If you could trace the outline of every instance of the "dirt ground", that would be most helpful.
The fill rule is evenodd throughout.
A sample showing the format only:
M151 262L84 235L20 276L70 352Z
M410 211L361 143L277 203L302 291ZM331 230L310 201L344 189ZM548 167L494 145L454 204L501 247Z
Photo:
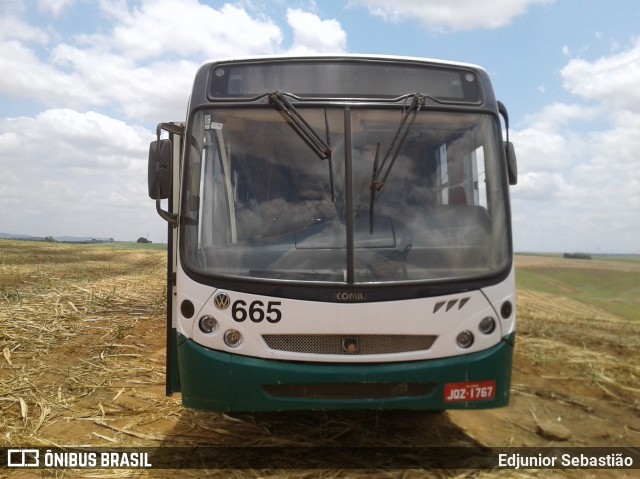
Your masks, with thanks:
M489 411L452 411L440 414L408 412L358 412L228 415L184 410L179 395L164 397L164 255L163 251L94 249L52 245L27 248L27 243L8 242L0 245L0 447L27 445L37 447L70 446L130 447L230 445L239 446L454 446L466 445L503 446L640 446L640 365L638 361L640 321L625 319L557 294L518 291L518 330L510 406ZM465 477L577 477L638 477L639 471L596 471L590 470L542 471L404 470L374 471L364 470L183 470L169 473L176 477L268 477L272 478L351 477ZM169 471L71 470L40 471L43 477L167 477ZM517 269L567 264L567 260L525 256L516 258ZM586 267L640 272L640 263L582 262ZM25 472L13 473L0 469L0 477L33 477Z

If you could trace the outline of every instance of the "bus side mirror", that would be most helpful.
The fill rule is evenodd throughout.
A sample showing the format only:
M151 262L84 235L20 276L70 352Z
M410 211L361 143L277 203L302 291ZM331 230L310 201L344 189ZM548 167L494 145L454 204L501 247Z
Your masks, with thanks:
M171 141L167 139L161 139L150 143L148 165L148 193L150 198L155 200L168 199L170 192L172 153Z
M505 142L505 150L506 156L509 185L517 185L517 164L514 146L512 142Z

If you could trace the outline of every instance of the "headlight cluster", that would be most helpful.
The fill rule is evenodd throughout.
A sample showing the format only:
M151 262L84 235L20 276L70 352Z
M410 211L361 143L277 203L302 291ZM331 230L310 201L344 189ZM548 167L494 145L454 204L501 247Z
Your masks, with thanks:
M478 330L481 334L488 335L494 332L497 326L497 322L495 318L491 316L486 316L478 324ZM464 330L459 333L456 338L457 345L462 348L466 349L472 346L475 338L473 332L469 330ZM513 305L510 301L506 301L501 305L500 312L500 316L505 320L510 318L513 312Z
M490 334L494 332L496 328L496 321L492 316L487 316L482 319L478 324L478 331L482 334L486 335ZM459 347L466 349L472 346L474 342L475 338L473 332L468 330L464 330L457 335L456 340Z
M492 333L495 329L496 327L496 323L493 317L488 316L488 317L483 318L480 322L478 326L479 331L484 334L488 334Z
M218 321L212 316L206 315L201 317L198 324L201 331L206 334L210 334L216 332L219 326ZM225 331L223 338L226 345L232 348L238 347L243 341L243 337L241 333L233 328Z
M202 315L198 321L198 326L201 332L208 335L217 333L220 327L219 323L212 315ZM223 339L227 347L236 348L241 345L243 341L243 337L241 333L234 329L229 329L224 332ZM184 317L191 318L195 313L194 306L190 301L186 300L181 303L181 312Z
M243 342L243 338L240 332L234 329L230 329L225 332L224 337L224 341L227 346L235 348L239 346Z
M456 339L457 343L461 348L466 348L464 349L471 347L474 341L474 337L471 331L467 330L463 330L465 331L460 332L457 337Z
M214 317L209 315L205 315L200 318L199 323L199 327L202 332L206 334L209 334L217 330L218 326L218 322Z

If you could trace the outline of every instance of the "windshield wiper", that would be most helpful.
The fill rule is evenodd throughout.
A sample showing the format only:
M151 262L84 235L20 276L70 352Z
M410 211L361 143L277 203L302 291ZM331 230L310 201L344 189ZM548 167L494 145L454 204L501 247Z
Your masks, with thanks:
M376 144L376 148L375 157L373 165L372 176L372 182L370 188L371 193L370 200L370 209L369 213L370 225L370 234L374 233L373 232L374 220L374 208L375 194L377 190L375 189L374 185L376 181L379 169L379 158L381 142L380 144L379 140Z
M268 95L269 101L273 104L286 116L288 123L292 128L320 159L327 159L331 157L331 149L320 137L285 96L282 92L276 91Z
M426 97L417 93L406 97L408 98L412 96L413 100L404 115L399 125L395 135L380 165L378 163L379 158L380 142L377 143L376 154L372 174L372 181L370 187L371 194L370 199L370 233L373 233L374 211L374 205L376 193L381 190L384 186L391 170L404 143L412 127L418 112L425 104ZM389 160L389 163L382 176L382 171Z
M325 109L325 122L327 141L325 142L315 131L283 93L278 90L268 94L268 98L271 104L275 105L278 110L285 116L289 125L296 133L310 148L321 160L328 160L329 166L331 196L333 202L334 200L334 188L332 164L332 152L330 144L328 121Z
M383 187L411 128L419 110L424 106L426 97L416 93L413 96L413 101L406 111L399 125L395 135L381 163L377 169L375 164L374 166L378 171L373 175L371 186L370 187L372 191L380 191ZM377 181L390 158L390 162L381 180Z

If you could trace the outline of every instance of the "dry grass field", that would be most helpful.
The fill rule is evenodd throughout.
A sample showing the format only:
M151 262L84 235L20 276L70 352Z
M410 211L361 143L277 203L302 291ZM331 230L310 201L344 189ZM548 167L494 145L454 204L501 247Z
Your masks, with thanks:
M502 409L476 412L464 411L435 414L408 412L317 413L229 415L184 410L178 395L168 398L164 394L164 350L165 254L163 250L93 245L72 245L0 241L0 446L187 446L219 445L270 446L447 446L470 445L505 446L640 446L640 262L571 260L531 256L517 256L518 290L518 330L511 406ZM549 477L549 471L397 470L184 470L180 471L74 470L41 471L42 477L194 477L336 478L501 477ZM556 477L633 477L633 471L551 471ZM551 438L550 424L563 426L564 438ZM21 472L10 477L33 477Z

